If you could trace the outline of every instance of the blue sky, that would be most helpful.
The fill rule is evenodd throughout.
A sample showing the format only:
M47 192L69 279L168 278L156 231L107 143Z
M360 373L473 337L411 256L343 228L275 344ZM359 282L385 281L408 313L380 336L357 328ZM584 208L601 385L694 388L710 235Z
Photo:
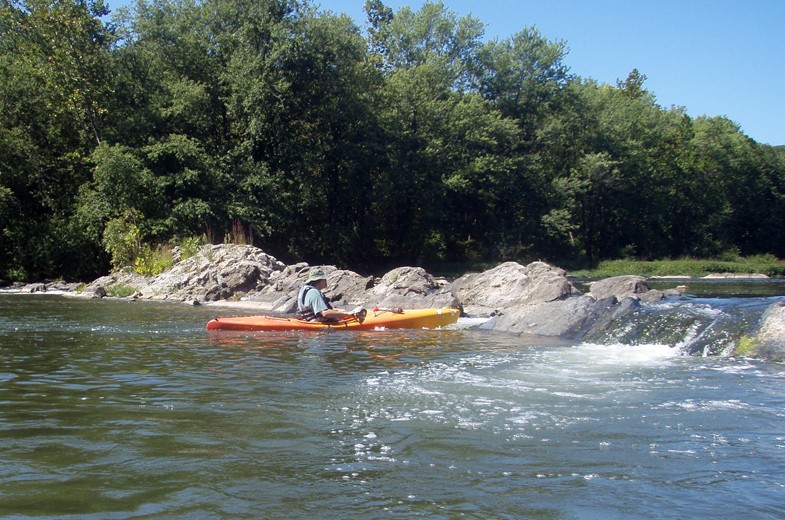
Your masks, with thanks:
M486 39L505 38L528 26L535 26L548 39L565 41L569 50L565 62L574 74L614 85L617 79L625 79L634 67L647 76L645 86L663 107L684 106L690 116L725 116L739 124L744 133L761 143L785 146L785 0L443 0L445 6L460 16L471 14L486 24ZM322 11L345 12L364 28L363 0L312 0ZM404 6L417 10L423 5L423 0L385 0L385 4L396 10ZM126 2L122 0L109 0L109 5L115 7Z

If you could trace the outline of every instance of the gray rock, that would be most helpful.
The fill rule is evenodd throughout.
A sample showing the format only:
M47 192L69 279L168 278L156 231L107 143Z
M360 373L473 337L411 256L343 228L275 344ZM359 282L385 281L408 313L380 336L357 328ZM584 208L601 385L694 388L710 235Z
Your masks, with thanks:
M351 308L360 305L370 309L376 306L409 308L442 307L460 308L478 316L495 316L483 325L483 329L520 334L572 338L590 337L612 326L614 321L636 307L638 298L653 302L664 295L659 291L649 291L642 277L618 277L593 283L590 295L582 296L568 280L565 271L542 262L534 262L526 266L513 262L507 262L487 271L463 276L451 283L434 277L420 267L401 267L391 270L379 279L331 266L321 266L327 276L326 297L338 307ZM287 266L257 248L249 246L218 245L204 247L193 257L181 261L168 271L150 279L128 272L113 273L90 284L84 293L96 295L115 284L130 286L136 290L135 296L158 300L174 299L194 305L201 301L219 302L242 297L243 301L232 304L251 305L254 309L284 313L295 313L297 295L312 266L303 262Z
M572 339L581 339L606 328L622 311L626 313L631 308L632 300L621 307L614 296L599 301L586 295L559 300L535 304L525 304L508 309L501 315L480 326L481 329L509 332L516 334L531 334L543 336L556 336Z
M608 331L614 329L614 322L617 322L632 312L635 312L640 306L639 301L631 297L627 297L619 302L615 297L611 296L602 300L597 301L591 310L589 315L584 323L584 326L573 335L573 339L581 339L589 341L597 338Z
M439 308L460 308L460 300L451 292L449 287L437 280L423 269L418 267L401 267L392 270L385 274L378 283L366 291L362 304L367 307L381 306L379 307L426 308L434 307Z
M639 298L642 293L649 291L646 279L640 276L630 275L613 277L593 282L590 286L590 290L589 295L598 300L613 296L620 300L627 297Z
M753 337L754 347L754 355L773 360L781 360L785 359L785 302L779 302L770 305L761 318L761 324L757 332Z
M534 262L525 267L515 262L507 262L485 272L465 275L454 281L451 288L452 292L463 305L467 312L471 309L473 314L486 315L497 313L502 309L523 305L539 304L563 299L579 293L567 279L565 271L542 262Z
M666 297L666 292L658 290L652 289L638 295L640 300L645 303L655 303L664 300Z

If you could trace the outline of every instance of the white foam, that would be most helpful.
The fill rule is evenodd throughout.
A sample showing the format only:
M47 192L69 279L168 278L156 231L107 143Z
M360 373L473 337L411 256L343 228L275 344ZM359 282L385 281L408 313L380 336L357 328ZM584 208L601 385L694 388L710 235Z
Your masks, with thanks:
M682 357L682 353L676 348L662 344L650 344L636 345L614 344L608 345L584 343L566 350L565 358L583 362L588 365L619 366L643 366L659 364L677 358Z
M468 317L460 317L456 323L451 325L449 328L454 329L467 329L477 327L482 324L488 321L491 318L484 318L476 317L472 318Z

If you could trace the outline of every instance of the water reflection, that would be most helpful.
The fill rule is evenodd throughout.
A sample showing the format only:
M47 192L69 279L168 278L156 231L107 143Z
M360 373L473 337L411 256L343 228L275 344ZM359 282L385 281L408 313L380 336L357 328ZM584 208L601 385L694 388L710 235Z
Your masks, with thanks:
M334 369L342 371L368 370L380 367L394 368L422 362L452 350L451 345L462 345L463 332L454 330L425 330L414 330L340 331L322 332L294 331L290 332L240 332L224 331L208 334L208 341L211 346L230 351L234 350L245 352L252 351L261 356L290 361L297 356L317 356L328 362Z

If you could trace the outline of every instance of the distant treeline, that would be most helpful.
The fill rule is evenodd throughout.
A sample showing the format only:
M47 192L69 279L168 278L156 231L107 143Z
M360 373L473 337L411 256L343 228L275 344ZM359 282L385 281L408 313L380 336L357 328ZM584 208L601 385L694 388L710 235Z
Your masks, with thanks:
M210 241L251 241L277 257L361 268L389 264L543 259L574 264L612 258L649 259L767 253L785 258L785 149L756 143L725 117L689 117L681 107L660 107L637 69L613 86L572 75L564 62L568 46L527 27L509 38L486 40L481 20L457 16L441 3L426 3L418 12L405 7L395 12L378 0L366 1L367 25L359 28L349 16L318 12L310 0L143 0L110 16L101 0L2 0L0 14L0 279L87 278L108 270L122 243L134 250L201 237Z

